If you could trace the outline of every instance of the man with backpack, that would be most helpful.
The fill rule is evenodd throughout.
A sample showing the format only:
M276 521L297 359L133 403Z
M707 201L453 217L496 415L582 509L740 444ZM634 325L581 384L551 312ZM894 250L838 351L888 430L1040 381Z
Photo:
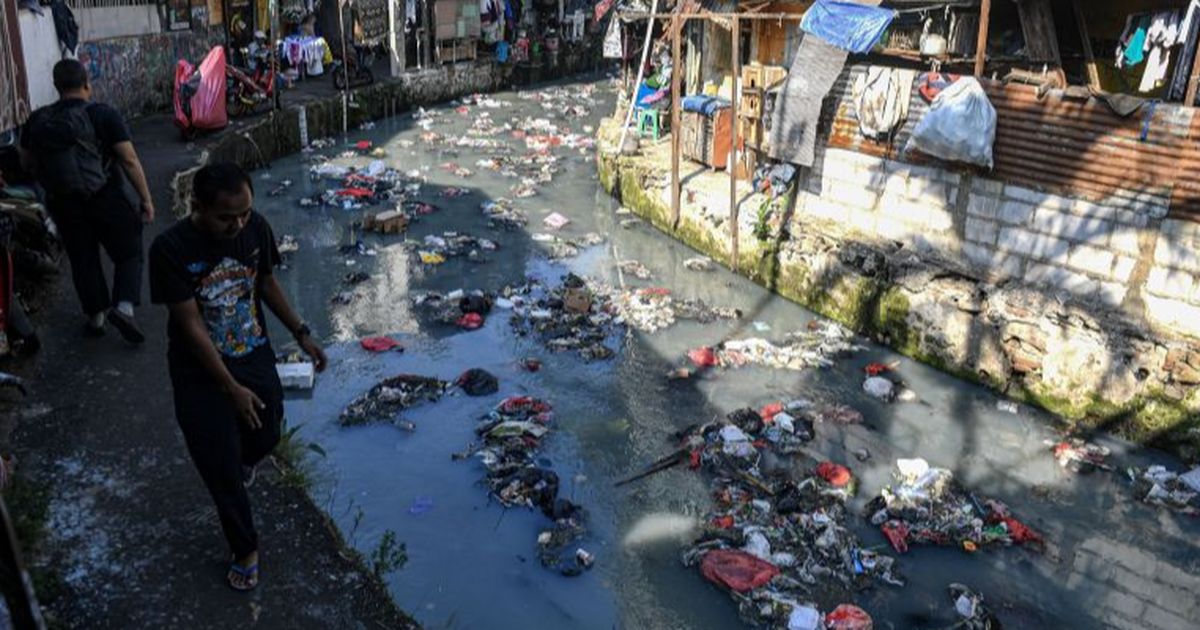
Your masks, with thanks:
M144 256L142 238L143 224L153 221L155 210L143 170L131 141L130 133L120 114L110 106L91 102L92 91L85 67L77 60L65 59L54 65L53 78L60 100L35 112L22 130L20 146L23 165L35 175L47 194L47 208L56 224L71 265L73 282L87 321L85 331L96 336L104 334L106 322L111 322L124 339L134 344L146 340L134 318L134 308L140 300ZM114 266L111 294L100 260L102 246Z

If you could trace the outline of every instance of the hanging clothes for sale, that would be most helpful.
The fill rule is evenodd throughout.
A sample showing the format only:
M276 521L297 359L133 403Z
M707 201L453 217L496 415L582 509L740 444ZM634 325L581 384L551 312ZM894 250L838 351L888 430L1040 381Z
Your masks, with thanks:
M1180 23L1180 13L1175 10L1157 12L1152 15L1149 27L1146 32L1144 47L1146 66L1138 90L1143 93L1151 92L1163 85L1171 59L1171 49L1177 46Z
M622 36L619 19L614 18L610 21L603 44L603 57L607 59L618 59L622 57Z
M1177 43L1183 47L1175 67L1170 89L1167 97L1171 100L1185 100L1187 88L1200 34L1200 0L1191 0L1185 16L1180 25L1178 34ZM1184 105L1192 105L1190 102Z
M1125 28L1118 42L1116 53L1116 67L1120 69L1136 66L1144 61L1144 54L1146 39L1146 35L1151 23L1151 15L1146 13L1127 15Z
M856 79L853 91L857 117L862 135L873 140L888 140L907 118L913 85L916 75L916 70L875 66L871 66Z

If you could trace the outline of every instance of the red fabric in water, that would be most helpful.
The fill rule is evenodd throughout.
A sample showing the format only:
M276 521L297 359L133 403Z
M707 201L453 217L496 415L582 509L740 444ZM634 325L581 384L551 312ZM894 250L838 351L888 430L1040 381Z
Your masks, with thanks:
M826 616L826 626L831 630L873 630L873 621L869 614L859 607L848 604L841 604Z
M714 550L705 554L701 562L701 572L708 580L737 592L745 592L764 585L771 581L780 572L775 566L748 553L736 550Z
M385 352L402 346L399 342L389 337L369 337L361 340L360 343L363 349L373 352Z
M717 360L715 351L709 347L705 347L688 351L688 358L698 367L713 367L717 365Z
M822 462L816 466L816 474L823 478L832 485L839 488L847 486L852 480L852 473L847 467L830 462Z
M881 526L881 530L892 546L898 553L905 553L908 549L907 541L909 533L909 529L907 525L900 521L891 520L885 523Z
M475 330L481 327L484 323L484 318L477 313L467 313L457 320L457 326L466 330Z

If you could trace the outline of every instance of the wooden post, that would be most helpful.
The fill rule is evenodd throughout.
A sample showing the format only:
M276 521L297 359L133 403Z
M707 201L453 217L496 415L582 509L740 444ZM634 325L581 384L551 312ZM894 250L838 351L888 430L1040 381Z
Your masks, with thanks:
M732 17L731 31L732 35L732 58L733 88L731 112L732 118L730 131L731 135L730 155L727 166L730 182L731 230L732 235L731 260L731 267L735 272L738 267L739 237L736 170L737 170L737 155L738 129L740 125L739 112L740 90L740 27L738 15Z
M991 0L981 0L980 13L980 18L974 72L977 77L982 77L985 71L986 57L986 51L988 36L990 18Z
M672 194L671 198L672 208L672 229L677 229L681 214L680 150L681 124L682 76L684 71L681 61L681 50L680 33L685 22L682 18L677 17L672 39L672 84L671 88L672 98L670 126L672 153Z
M1079 0L1073 0L1073 8L1082 45L1088 77L1089 86L1095 90L1101 90L1101 85L1098 70L1093 50L1091 44L1089 31L1087 27L1085 16L1081 6Z
M1190 107L1194 106L1196 99L1198 86L1200 86L1200 49L1198 49L1193 60L1192 67L1185 96L1184 105Z

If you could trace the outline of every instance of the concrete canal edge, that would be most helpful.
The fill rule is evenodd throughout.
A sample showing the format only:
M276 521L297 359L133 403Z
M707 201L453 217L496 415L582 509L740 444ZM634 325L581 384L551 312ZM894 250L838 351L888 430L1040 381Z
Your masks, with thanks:
M1164 448L1194 462L1200 453L1200 341L1171 334L1115 309L1105 309L1014 280L998 281L902 243L872 239L845 226L800 215L795 208L811 194L804 191L774 203L769 238L759 241L752 224L765 197L739 187L741 215L737 271L780 295L930 366L1058 415L1067 429L1110 431L1141 444ZM688 166L685 173L679 224L671 225L669 150L660 145L645 147L636 155L618 155L615 149L620 121L607 119L598 132L597 168L602 186L622 204L660 230L728 267L731 261L728 175Z

